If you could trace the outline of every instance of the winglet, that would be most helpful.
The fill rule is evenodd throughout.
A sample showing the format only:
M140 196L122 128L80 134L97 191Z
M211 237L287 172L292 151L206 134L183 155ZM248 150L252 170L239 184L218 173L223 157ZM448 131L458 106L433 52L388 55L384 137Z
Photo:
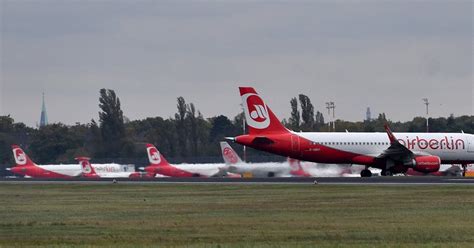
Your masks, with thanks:
M398 141L392 132L390 128L387 123L385 124L384 125L385 131L386 131L388 136L391 143L399 143Z

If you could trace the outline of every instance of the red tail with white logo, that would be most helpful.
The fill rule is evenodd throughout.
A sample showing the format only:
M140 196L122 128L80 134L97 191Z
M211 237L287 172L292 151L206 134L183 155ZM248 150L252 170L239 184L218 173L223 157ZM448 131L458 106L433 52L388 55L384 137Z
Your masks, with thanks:
M14 156L16 166L34 166L36 165L27 155L18 145L12 145L13 156Z
M239 87L241 97L245 116L248 127L249 133L250 135L254 135L272 133L285 133L289 132L281 123L271 110L265 103L263 100L252 87Z
M297 177L310 177L311 175L303 169L300 160L290 158L289 156L288 159L288 163L291 169L290 174Z
M82 175L83 177L92 178L99 178L94 169L91 165L90 160L90 158L86 157L79 157L74 159L80 162L78 163L81 165L82 171Z
M157 165L161 166L168 165L170 164L168 162L164 157L157 149L153 144L146 144L146 148L149 161L151 165Z
M238 155L232 147L226 142L220 142L221 150L223 158L225 162L225 164L231 165L235 164L242 163L242 161Z

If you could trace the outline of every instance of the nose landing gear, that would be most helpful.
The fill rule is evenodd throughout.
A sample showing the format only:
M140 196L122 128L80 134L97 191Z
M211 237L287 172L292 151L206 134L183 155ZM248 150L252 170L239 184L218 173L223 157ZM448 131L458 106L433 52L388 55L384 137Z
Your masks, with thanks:
M466 176L467 168L467 164L462 164L462 176L465 177Z
M370 177L372 176L372 172L366 167L364 170L362 170L360 174L361 174L361 177Z

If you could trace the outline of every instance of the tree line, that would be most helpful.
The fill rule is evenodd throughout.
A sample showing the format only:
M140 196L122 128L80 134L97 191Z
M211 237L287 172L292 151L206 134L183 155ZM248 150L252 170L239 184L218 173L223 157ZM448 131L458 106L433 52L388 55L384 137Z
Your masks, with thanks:
M243 133L243 112L231 118L221 115L209 118L205 118L193 103L187 103L183 97L177 97L176 116L165 119L161 117L150 117L145 119L129 121L122 112L120 100L113 89L101 89L99 100L99 115L98 122L92 120L86 124L67 125L60 123L55 123L39 128L28 127L24 123L16 122L9 116L0 116L0 164L12 164L11 144L19 144L39 163L70 163L75 156L89 156L95 159L112 159L121 158L142 159L146 156L144 143L154 143L166 157L177 158L185 162L195 162L196 157L220 157L219 142L227 136L236 136ZM325 122L323 114L315 109L308 96L301 94L290 99L290 118L282 120L283 124L290 129L296 131L326 131L330 130ZM336 131L367 132L384 131L383 125L388 122L394 131L403 132L424 132L426 128L426 118L416 117L411 121L403 122L393 122L387 119L383 112L376 119L353 122L341 120L335 120ZM461 132L474 133L474 116L463 116L455 117L451 114L449 117L429 118L431 132ZM249 148L249 155L266 154Z

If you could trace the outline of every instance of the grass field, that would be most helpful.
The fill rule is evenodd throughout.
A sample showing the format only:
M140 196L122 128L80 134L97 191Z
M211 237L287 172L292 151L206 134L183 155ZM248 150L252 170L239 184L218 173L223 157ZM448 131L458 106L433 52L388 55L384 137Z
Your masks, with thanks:
M146 246L229 247L343 247L349 246L362 247L474 247L474 186L348 186L312 185L231 185L119 184L102 185L82 185L78 184L58 185L0 185L0 247L23 246L85 246L141 247Z

